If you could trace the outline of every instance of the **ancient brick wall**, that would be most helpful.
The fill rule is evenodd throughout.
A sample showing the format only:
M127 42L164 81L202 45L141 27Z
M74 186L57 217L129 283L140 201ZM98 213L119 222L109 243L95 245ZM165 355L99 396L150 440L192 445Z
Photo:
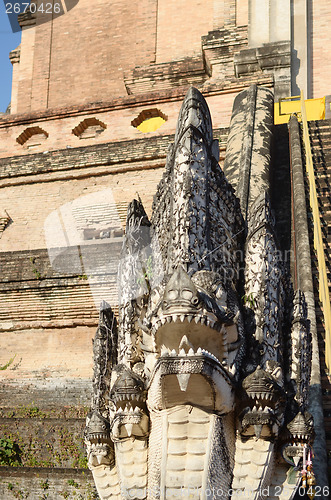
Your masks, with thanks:
M311 69L310 75L311 97L316 98L331 94L330 82L331 78L331 63L329 55L330 37L331 11L331 4L322 0L318 0L313 2L309 2L309 6L311 18L309 45L309 61Z
M36 27L24 29L22 40L22 47L30 46L30 50L21 53L17 113L38 109L52 108L58 105L106 100L115 95L126 95L122 74L126 68L141 64L150 64L155 56L156 14L156 0L146 0L132 3L128 0L115 1L110 4L100 0L94 1L92 7L89 0L80 0L72 10L52 21L42 23L42 18Z
M98 496L93 482L92 475L88 469L73 469L36 467L32 468L24 467L15 468L9 467L0 467L0 494L2 499L7 500L21 499L46 500L60 500L64 499L75 500L98 500Z
M1 251L15 251L45 248L44 227L46 217L53 211L65 204L90 193L96 193L107 188L111 189L122 224L124 223L127 205L139 192L148 212L150 213L153 196L162 173L169 144L173 141L173 136L161 136L132 141L69 149L42 154L13 157L0 160L1 169L0 178L0 207L8 213L12 221L4 231L1 240ZM225 149L227 129L217 129L214 136L220 139L221 158ZM144 183L140 182L143 175Z
M37 328L59 328L95 325L96 321L96 314L101 300L108 300L113 307L117 306L116 278L122 243L122 238L115 238L106 243L101 240L99 244L88 241L78 246L70 246L62 248L50 249L50 257L47 250L7 252L0 253L1 272L0 283L1 304L0 309L0 332L21 330ZM31 340L26 347L31 346Z
M157 68L157 65L178 62L189 65L187 73L194 72L194 60L200 60L205 80L209 75L205 72L201 37L224 26L248 26L248 0L204 0L167 1L145 0L134 4L128 0L113 2L111 6L100 0L93 3L93 9L87 0L79 0L76 6L64 15L45 22L41 13L37 15L35 22L23 22L22 41L17 57L12 59L15 69L13 81L12 113L19 113L56 108L60 106L67 105L106 101L115 97L131 94L132 90L127 84L125 76L126 72L141 67ZM176 78L168 87L184 84L186 81ZM155 81L149 80L148 92L155 90ZM170 68L170 75L176 73L176 69Z
M134 96L121 99L117 99L97 105L62 108L49 111L45 114L37 112L20 115L5 115L0 118L0 140L2 145L0 153L0 158L5 158L21 155L29 155L39 152L45 152L45 162L47 163L47 152L61 149L67 149L107 143L113 143L133 140L140 144L142 140L153 137L167 140L167 136L174 133L179 110L188 87L155 93L151 96L146 94L140 99ZM216 129L229 126L233 100L237 93L248 86L251 79L233 77L232 81L224 83L224 87L208 84L205 94L211 110L213 123ZM151 109L157 109L167 117L166 121L156 131L145 134L133 126L131 122L143 112ZM76 135L79 125L92 118L99 121L107 128L102 128L96 133ZM259 75L256 79L260 84L272 85L272 80L269 75ZM125 154L132 155L122 143L117 151L121 158ZM39 133L31 135L38 126L46 135ZM154 78L151 73L150 79ZM232 72L234 71L232 62Z
M8 414L13 416L5 416L1 418L1 431L2 437L13 438L20 448L19 459L20 466L27 467L56 467L61 466L69 469L82 468L86 468L86 460L82 437L84 430L86 411L83 409L71 413L67 411L65 422L63 412L60 418L56 415L56 410L50 411L41 410L35 405L30 405L17 410L12 409ZM16 413L22 415L17 417Z
M124 0L114 2L110 5L101 0L94 1L92 9L89 0L80 0L75 7L64 15L46 23L37 22L36 26L26 28L23 33L19 80L17 112L24 112L36 109L52 108L65 104L95 102L127 94L123 78L123 72L134 67L154 63L181 59L201 53L201 35L213 29L213 1L175 2L148 0L136 3ZM91 50L92 44L96 49Z

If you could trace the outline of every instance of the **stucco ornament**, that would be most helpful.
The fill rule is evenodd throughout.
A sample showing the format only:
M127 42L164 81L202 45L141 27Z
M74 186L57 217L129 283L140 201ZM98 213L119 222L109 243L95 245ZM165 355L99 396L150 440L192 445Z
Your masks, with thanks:
M310 336L304 297L300 291L292 293L286 270L279 256L268 193L261 190L244 221L239 201L220 168L218 142L213 139L211 119L206 101L197 89L191 88L185 98L180 112L174 144L170 147L164 174L154 199L152 218L150 222L139 199L129 204L126 232L119 268L119 312L118 323L108 303L101 303L100 322L94 342L94 361L93 398L85 435L89 463L101 499L240 498L244 491L247 498L291 498L301 481L302 458L312 439L312 422L307 410L307 391L311 363Z

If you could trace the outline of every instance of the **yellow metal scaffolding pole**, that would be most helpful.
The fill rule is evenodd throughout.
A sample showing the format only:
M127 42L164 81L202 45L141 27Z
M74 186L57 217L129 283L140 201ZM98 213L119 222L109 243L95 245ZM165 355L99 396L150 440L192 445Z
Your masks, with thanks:
M306 162L306 170L309 182L310 204L313 216L314 232L314 247L317 255L319 276L319 296L322 306L324 318L325 332L325 359L327 368L330 376L331 370L331 310L327 275L320 218L317 196L314 168L313 164L310 141L305 102L304 100L303 91L301 91L300 99L301 101L301 113Z

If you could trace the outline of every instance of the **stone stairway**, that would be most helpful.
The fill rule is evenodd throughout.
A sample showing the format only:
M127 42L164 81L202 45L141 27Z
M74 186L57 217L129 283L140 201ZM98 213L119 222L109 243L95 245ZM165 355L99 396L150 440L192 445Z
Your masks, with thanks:
M319 207L327 273L329 285L329 290L331 293L331 120L309 121L309 127L316 185ZM313 273L315 296L315 303L317 318L317 324L320 352L321 374L323 397L323 405L325 420L326 441L327 443L329 471L331 470L331 375L328 376L324 353L324 342L325 332L323 322L323 315L318 293L319 276L318 275L317 258L314 251L313 244L313 222L310 216L310 235Z

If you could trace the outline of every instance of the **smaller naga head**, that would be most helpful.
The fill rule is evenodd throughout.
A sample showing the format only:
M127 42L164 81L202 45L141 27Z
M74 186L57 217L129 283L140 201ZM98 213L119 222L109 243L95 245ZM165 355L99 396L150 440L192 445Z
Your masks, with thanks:
M110 394L111 408L110 412L111 422L111 434L113 441L133 436L138 437L144 437L148 435L149 425L149 419L147 415L146 402L146 392L143 379L137 374L123 365L116 366L117 378L113 384Z
M85 441L87 449L88 463L89 469L100 465L114 465L114 453L113 444L110 437L110 427L109 422L96 411L94 411L87 416L85 434Z
M258 366L255 371L246 377L242 383L242 388L240 396L242 410L239 414L239 430L241 435L247 437L255 436L258 438L270 439L278 435L279 428L282 424L285 395L283 390L272 374ZM277 369L273 370L277 373Z
M292 465L298 466L303 457L305 447L309 446L312 442L314 437L314 424L312 415L307 411L303 412L299 411L295 417L287 424L286 429L287 430L286 441L282 448L282 456L286 462Z
M116 408L123 408L128 405L131 406L142 406L146 400L146 391L144 382L142 378L124 365L117 365L112 374L116 379L112 381L112 387L110 393L110 401L114 404Z
M143 379L137 374L125 366L123 365L117 365L112 375L117 378L113 381L110 393L110 401L116 409L121 408L123 409L127 406L132 407L143 407L146 400L146 391Z

